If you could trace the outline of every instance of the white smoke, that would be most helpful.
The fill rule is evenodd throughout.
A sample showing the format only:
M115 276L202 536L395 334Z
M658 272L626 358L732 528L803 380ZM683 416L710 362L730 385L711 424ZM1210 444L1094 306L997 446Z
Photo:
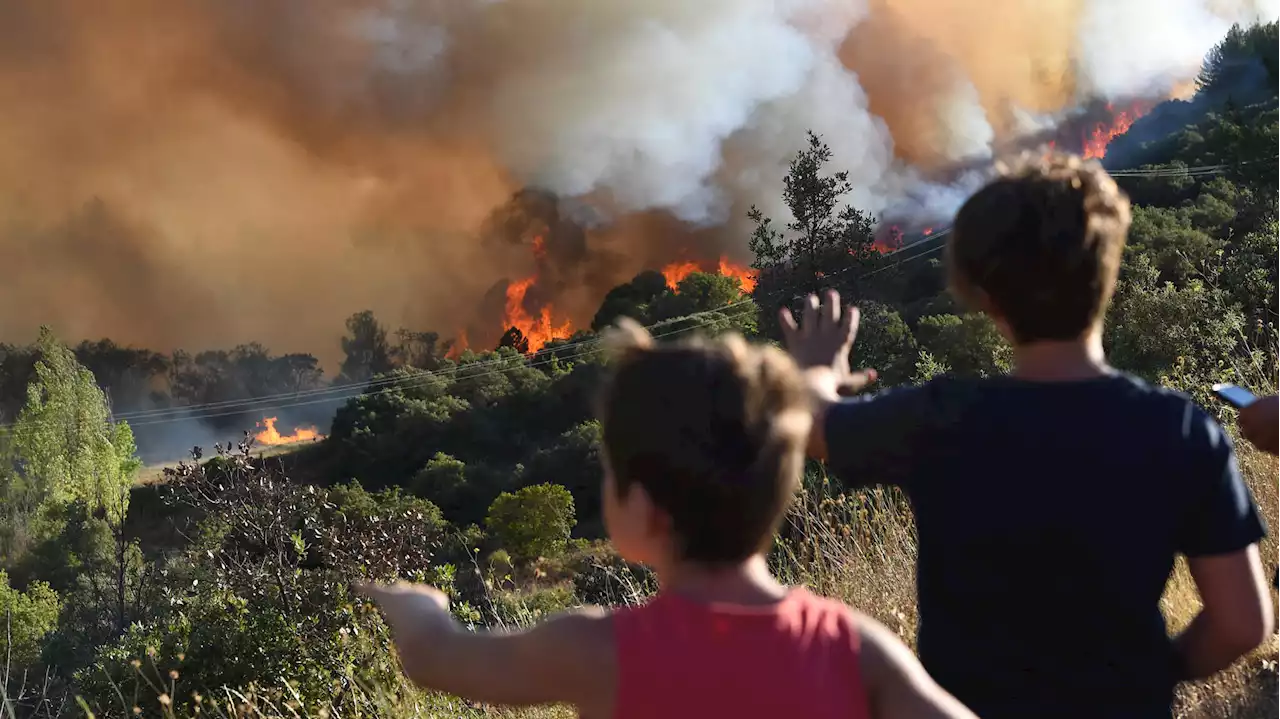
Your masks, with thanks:
M850 32L873 12L893 11L893 1L871 9L863 3L834 0L555 0L490 0L411 7L403 1L390 2L379 21L365 24L387 66L400 74L418 71L424 84L446 81L471 85L466 91L453 90L455 121L482 131L515 181L570 197L601 196L613 211L667 210L686 222L701 225L725 224L751 203L780 218L787 215L779 200L782 176L808 130L820 133L833 150L833 167L849 170L852 204L872 213L916 213L945 218L981 175L937 185L896 157L891 129L871 111L857 75L843 64L838 51ZM1234 22L1267 15L1266 2L1207 0L1082 0L1074 62L1080 99L1158 97L1195 75L1203 56ZM991 157L997 136L980 95L964 74L946 67L952 86L928 105L938 115L924 140L936 165ZM1004 107L1015 131L1031 117L1052 117L1060 113L1029 113L1014 105Z
M581 324L611 285L678 256L747 255L744 213L754 203L780 224L790 219L781 201L783 178L808 129L820 133L833 152L830 168L849 171L850 203L885 220L926 224L944 221L983 175L983 163L1015 146L1021 135L1044 132L1094 96L1159 95L1194 75L1202 56L1234 21L1277 18L1279 0L554 0L132 0L128 3L34 0L0 4L0 97L13 98L0 118L0 200L14 215L0 238L0 267L16 268L0 281L0 340L27 340L46 321L67 337L102 336L137 345L200 347L266 339L275 350L315 351L332 367L342 317L367 306L389 325L452 331L498 281L535 272L527 247L481 242L489 218L524 186L557 193L574 218L589 218L591 229L580 255L583 298L548 299ZM221 263L212 273L192 256ZM82 211L100 197L102 212Z
M1234 22L1248 22L1266 17L1266 5L1272 5L1270 20L1280 16L1277 2L1207 2L1200 0L1091 0L1081 21L1079 32L1079 68L1082 89L1105 98L1159 97L1197 74L1202 58L1227 32Z

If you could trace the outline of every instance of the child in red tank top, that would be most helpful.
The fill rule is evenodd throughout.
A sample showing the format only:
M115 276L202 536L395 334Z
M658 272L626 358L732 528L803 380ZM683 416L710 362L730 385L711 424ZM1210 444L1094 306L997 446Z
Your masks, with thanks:
M404 670L419 685L483 702L514 705L571 703L583 717L602 719L707 717L840 719L974 716L929 678L905 645L881 625L841 604L777 582L767 570L765 554L796 489L811 421L807 395L797 367L783 352L770 347L753 347L736 337L713 343L699 341L656 347L640 326L625 320L611 338L616 358L600 404L605 462L604 520L614 546L625 559L652 567L662 590L646 604L612 611L588 609L567 613L517 632L468 632L452 620L443 593L408 584L363 587L381 606L392 628Z

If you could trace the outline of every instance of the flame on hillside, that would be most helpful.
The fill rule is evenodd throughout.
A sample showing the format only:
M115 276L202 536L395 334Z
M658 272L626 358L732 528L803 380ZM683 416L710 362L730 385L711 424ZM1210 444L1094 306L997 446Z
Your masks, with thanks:
M296 428L293 434L282 436L276 427L277 417L266 417L255 426L265 428L256 434L254 438L257 443L269 446L285 445L309 440L313 441L323 439L324 435L320 434L315 426Z
M679 283L689 275L701 271L699 264L691 261L685 261L668 264L661 271L669 288L675 290Z
M1082 139L1083 143L1081 154L1088 159L1101 159L1105 157L1108 145L1117 137L1128 131L1135 121L1150 111L1150 105L1139 103L1117 112L1111 104L1107 104L1107 110L1113 113L1112 118L1107 122L1099 122L1086 132Z
M454 361L458 360L463 352L469 349L468 339L465 329L458 331L457 337L452 345L446 354L446 358Z
M503 327L513 327L519 330L528 344L528 354L536 353L550 341L568 339L573 331L571 322L566 320L557 325L553 320L553 309L550 304L544 305L536 315L530 315L524 307L524 301L529 289L537 283L537 275L509 283L506 292L506 300Z
M757 275L756 271L746 267L732 263L722 257L719 263L719 273L724 276L736 278L739 282L744 293L751 293L755 288L757 280Z
M703 264L693 261L682 261L669 264L662 268L661 272L665 278L667 286L672 290L676 290L680 282L692 273L699 272L712 272L737 279L745 295L754 291L757 281L757 275L756 271L748 267L734 263L722 256L714 268L704 268Z

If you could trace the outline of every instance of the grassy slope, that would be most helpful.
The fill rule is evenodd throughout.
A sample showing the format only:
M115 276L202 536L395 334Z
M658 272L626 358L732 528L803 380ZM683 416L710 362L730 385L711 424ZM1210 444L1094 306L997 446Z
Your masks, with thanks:
M818 487L802 492L791 521L803 525L807 543L779 543L777 571L789 582L806 584L817 591L840 598L897 630L905 641L912 642L915 623L914 568L915 540L910 517L893 491L872 490L864 503L837 498ZM1261 648L1212 680L1185 686L1179 693L1176 715L1183 719L1268 719L1277 715L1277 640L1274 636ZM559 719L575 716L571 710L560 707L513 710L477 706L439 695L418 695L407 702L392 703L371 692L369 696L369 716L402 719L413 717L505 717L511 719ZM1242 468L1271 528L1280 526L1276 460L1241 444L1238 451ZM324 708L300 708L228 692L218 697L209 697L204 713L218 716L309 717L326 718L330 715ZM1197 595L1184 564L1180 563L1164 597L1164 608L1174 631L1186 624L1198 609ZM1277 570L1277 541L1274 533L1265 540L1262 552L1268 578Z

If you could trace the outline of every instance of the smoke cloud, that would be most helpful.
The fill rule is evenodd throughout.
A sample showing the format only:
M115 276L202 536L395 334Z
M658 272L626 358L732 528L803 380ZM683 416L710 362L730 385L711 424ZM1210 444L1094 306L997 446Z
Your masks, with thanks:
M27 341L44 322L69 339L104 336L161 350L261 341L278 351L312 351L333 367L343 317L370 307L387 323L448 332L466 326L496 282L539 270L527 244L537 219L493 242L493 220L521 189L534 188L566 200L558 214L591 219L557 274L555 305L583 324L608 285L678 256L746 255L742 213L753 203L781 219L780 181L807 128L822 133L855 186L851 202L876 215L930 222L946 218L981 173L954 170L979 165L1028 129L1027 118L1055 117L1090 100L1162 97L1194 75L1201 58L1234 21L1280 16L1275 0L990 0L963 4L940 0L332 0L137 0L127 3L21 0L0 4L0 301L0 340Z

